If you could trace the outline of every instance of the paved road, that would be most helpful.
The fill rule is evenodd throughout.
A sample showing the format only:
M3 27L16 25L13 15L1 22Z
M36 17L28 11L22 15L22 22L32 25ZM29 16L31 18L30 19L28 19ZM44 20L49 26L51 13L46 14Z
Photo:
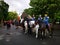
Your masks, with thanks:
M26 36L23 32L22 34L22 29L21 28L17 29L14 29L16 28L12 26L11 29L7 30L5 26L5 28L0 28L0 45L60 45L60 31L54 31L54 32L53 36L54 34L53 38L41 40L40 39L36 39L35 36L29 35L27 34ZM11 34L9 35L7 35L7 32Z

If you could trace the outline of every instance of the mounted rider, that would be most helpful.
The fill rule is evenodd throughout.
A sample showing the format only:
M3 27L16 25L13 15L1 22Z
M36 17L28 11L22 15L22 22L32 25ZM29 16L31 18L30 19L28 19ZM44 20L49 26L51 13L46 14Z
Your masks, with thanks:
M46 25L47 28L49 25L49 15L48 17L46 13L45 16L43 20Z
M41 29L42 19L43 19L41 15L39 15L38 22Z
M50 33L49 26L50 26L49 21L49 15L48 17L46 13L45 16L43 20L44 24L45 22L46 28Z
M36 20L34 14L32 17L33 22L34 21Z

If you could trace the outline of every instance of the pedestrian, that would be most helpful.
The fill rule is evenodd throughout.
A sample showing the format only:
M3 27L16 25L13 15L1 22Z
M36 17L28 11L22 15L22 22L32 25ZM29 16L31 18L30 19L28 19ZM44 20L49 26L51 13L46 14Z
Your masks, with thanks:
M16 29L18 29L19 22L16 18L15 23Z
M10 35L9 30L10 32L11 24L10 20L8 20L7 23L7 33L5 34Z
M10 29L11 25L10 19L8 22L7 20L7 29Z

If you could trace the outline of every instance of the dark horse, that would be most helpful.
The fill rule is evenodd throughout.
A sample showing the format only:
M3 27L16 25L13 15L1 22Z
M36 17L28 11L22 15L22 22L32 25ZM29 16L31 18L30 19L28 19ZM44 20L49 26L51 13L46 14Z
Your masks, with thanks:
M52 36L52 24L49 24L47 29L46 27L46 24L43 22L39 22L38 20L39 24L39 32L41 36L42 39L48 36L48 37Z

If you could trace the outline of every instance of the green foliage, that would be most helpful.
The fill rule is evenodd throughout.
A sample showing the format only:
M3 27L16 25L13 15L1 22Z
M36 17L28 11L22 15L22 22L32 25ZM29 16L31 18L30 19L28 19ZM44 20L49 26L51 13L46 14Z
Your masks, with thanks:
M2 14L3 11L1 5L0 8L0 21L3 17L3 12Z
M56 21L60 21L60 11L55 14L55 19Z
M8 12L9 5L3 1L0 1L1 5L0 3L0 20L4 19L5 20L7 18Z
M30 0L30 4L31 8L25 10L26 13L32 15L30 14L40 15L40 14L44 16L45 12L46 14L47 12L50 17L51 18L53 19L55 17L55 13L57 13L60 9L60 0Z
M26 13L30 15L33 15L34 11L33 8L28 8L30 9L26 9L24 10L25 12Z
M8 12L7 20L10 20L17 19L18 14L15 12Z

